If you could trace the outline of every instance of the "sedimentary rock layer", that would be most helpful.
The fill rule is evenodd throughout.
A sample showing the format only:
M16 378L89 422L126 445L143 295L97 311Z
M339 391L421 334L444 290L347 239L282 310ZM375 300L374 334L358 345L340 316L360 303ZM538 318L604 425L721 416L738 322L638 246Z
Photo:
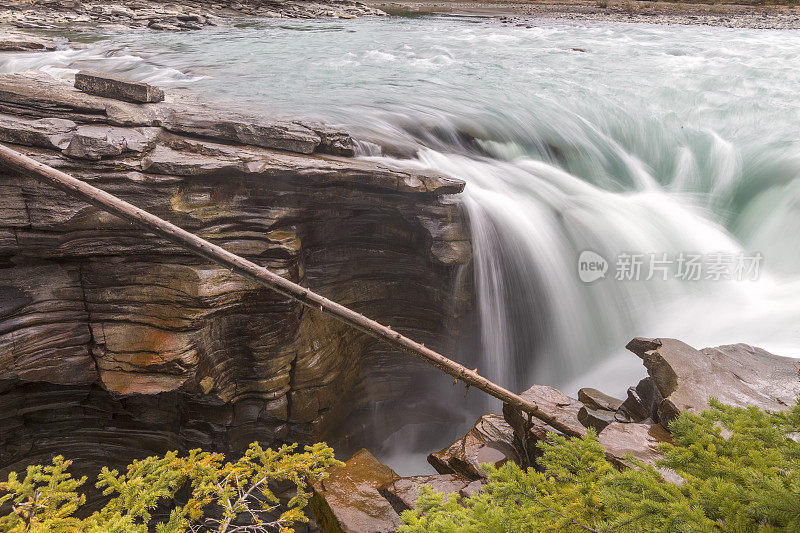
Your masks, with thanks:
M342 423L359 425L350 415L378 402L390 406L415 389L424 400L422 364L330 319L33 180L0 170L0 466L5 471L61 453L90 469L172 449L205 448L236 452L255 439L264 442L334 439ZM232 115L224 110L171 101L140 105L84 94L65 82L37 74L0 76L0 139L25 154L76 176L429 345L444 349L470 299L456 274L470 263L469 237L463 214L454 196L465 184L451 177L402 169L333 154L353 153L348 133L311 123Z

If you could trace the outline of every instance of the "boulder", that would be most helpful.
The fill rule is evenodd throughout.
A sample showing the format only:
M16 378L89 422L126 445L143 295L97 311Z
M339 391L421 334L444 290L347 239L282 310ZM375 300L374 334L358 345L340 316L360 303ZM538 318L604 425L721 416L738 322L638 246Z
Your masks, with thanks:
M518 462L519 458L513 442L513 430L500 415L489 414L481 417L465 436L443 449L428 456L428 461L440 474L458 474L471 481L485 478L486 474L479 468L481 464L486 463L499 466L509 460Z
M401 478L392 469L381 463L366 450L362 449L345 462L344 466L331 469L329 477L322 482L313 483L310 507L316 521L323 533L387 533L395 531L400 523L398 514L389 502L377 490Z
M663 398L658 404L657 415L662 424L666 425L685 410L699 412L707 408L709 398L715 398L724 403L736 406L756 406L761 409L774 411L786 409L795 404L800 391L800 382L794 359L777 356L759 348L744 344L728 345L698 350L676 339L646 339L636 338L627 347L642 359L654 386Z
M461 495L462 491L466 491L465 493L471 495L480 490L482 484L478 481L467 479L457 474L442 474L438 475L424 475L407 477L392 481L382 486L378 490L392 506L398 514L411 509L415 509L420 490L423 485L427 485L437 493Z
M81 91L92 95L137 103L147 103L160 102L164 100L164 92L160 89L146 83L134 81L110 74L84 70L75 74L75 87Z

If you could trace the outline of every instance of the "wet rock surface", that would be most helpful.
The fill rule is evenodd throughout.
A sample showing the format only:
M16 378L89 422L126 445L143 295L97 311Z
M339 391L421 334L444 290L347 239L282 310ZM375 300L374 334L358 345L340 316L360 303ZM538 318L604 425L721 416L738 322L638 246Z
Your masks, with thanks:
M323 440L338 446L345 422L360 427L358 416L374 415L371 404L398 405L411 393L426 405L428 367L328 318L38 182L0 169L0 428L0 475L63 453L90 471L101 465L118 466L143 456L198 447L236 453L254 439L266 444ZM333 129L314 126L295 120L284 122L316 140L313 155L233 142L212 131L203 138L162 128L165 118L197 108L227 124L229 113L181 94L177 103L169 93L163 103L136 104L82 93L68 83L42 74L0 75L0 138L15 149L107 191L442 351L456 335L471 299L457 272L470 260L469 251L444 263L433 249L450 241L468 242L468 228L460 204L449 195L462 191L464 183L451 177L403 169L324 152L351 142L348 132ZM285 124L278 119L260 117L261 123Z
M486 474L480 469L480 465L485 463L500 466L508 461L518 462L519 458L513 440L514 436L512 428L500 415L489 414L481 417L466 435L449 446L428 456L428 462L441 474L456 474L465 479L472 481L486 478Z
M344 466L331 469L329 478L320 483L314 483L312 487L313 495L310 504L316 521L324 533L389 533L396 530L400 523L399 515L378 489L401 479L392 469L381 463L366 450L361 450L346 461Z
M634 387L628 388L628 395L624 402L618 408L615 415L616 419L623 422L639 422L648 419L658 422L659 420L658 410L663 398L657 387L655 385L652 378L648 377L643 379Z
M594 388L583 388L578 391L578 400L586 406L586 407L597 410L616 411L622 405L623 400L610 396Z

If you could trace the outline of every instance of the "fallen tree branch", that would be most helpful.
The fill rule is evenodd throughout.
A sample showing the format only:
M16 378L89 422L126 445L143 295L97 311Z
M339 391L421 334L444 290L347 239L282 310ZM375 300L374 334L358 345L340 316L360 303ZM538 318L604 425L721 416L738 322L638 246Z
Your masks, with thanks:
M72 196L126 220L247 278L257 281L290 298L333 317L346 324L423 360L444 372L481 390L569 435L577 436L576 432L553 417L538 410L537 405L479 375L479 374L400 334L383 325L284 278L263 267L230 252L102 190L0 144L0 162L12 170L54 187Z

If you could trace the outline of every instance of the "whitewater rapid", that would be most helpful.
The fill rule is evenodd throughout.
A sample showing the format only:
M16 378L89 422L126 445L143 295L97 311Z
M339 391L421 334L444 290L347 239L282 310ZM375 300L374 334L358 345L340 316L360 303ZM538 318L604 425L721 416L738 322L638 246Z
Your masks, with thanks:
M464 347L486 376L517 391L532 383L548 383L571 392L587 384L619 396L644 373L640 363L623 346L634 336L672 336L699 347L738 342L752 343L782 355L800 356L800 127L796 88L800 83L800 36L796 32L634 24L542 22L528 29L482 19L422 17L349 21L250 21L233 30L217 29L171 34L149 32L85 37L55 53L0 55L0 73L38 68L65 77L82 68L99 68L164 86L181 87L236 101L240 107L293 116L300 114L346 125L363 141L361 157L380 158L391 164L429 168L466 180L463 201L471 220L480 344ZM637 254L647 259L664 255L673 260L684 254L712 257L762 256L757 279L678 279L672 270L666 278L616 280L618 258ZM578 275L578 256L588 249L609 262L605 278L585 283Z

